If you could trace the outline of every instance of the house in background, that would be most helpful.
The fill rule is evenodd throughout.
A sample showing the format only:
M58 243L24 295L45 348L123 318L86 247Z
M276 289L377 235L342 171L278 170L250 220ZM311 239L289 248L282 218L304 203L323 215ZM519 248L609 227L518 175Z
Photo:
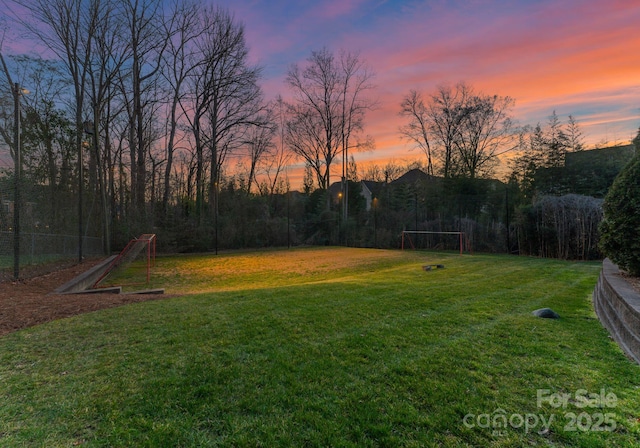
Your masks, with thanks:
M433 177L427 174L418 168L415 168L408 171L397 179L391 182L390 185L394 186L401 185L414 185L422 183L433 179Z
M408 171L397 179L387 184L383 182L379 182L367 180L361 181L362 196L365 198L367 211L371 210L373 199L380 196L381 193L385 186L399 186L404 185L409 186L413 186L435 179L416 167Z
M366 211L370 211L372 207L373 199L379 196L380 193L385 184L383 182L379 182L367 180L363 180L360 182L361 188L361 194L365 199L366 207Z

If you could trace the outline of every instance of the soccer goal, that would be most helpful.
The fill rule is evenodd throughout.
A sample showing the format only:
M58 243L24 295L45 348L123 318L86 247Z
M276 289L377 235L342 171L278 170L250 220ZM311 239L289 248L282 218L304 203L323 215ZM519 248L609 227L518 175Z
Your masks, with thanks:
M156 234L144 234L139 237L132 239L127 245L105 270L93 286L95 288L111 274L116 271L127 270L126 277L127 281L127 285L141 284L150 282L150 275L151 267L155 265L156 245Z
M406 248L417 249L442 250L458 250L461 256L465 250L465 247L468 243L464 232L456 231L428 231L404 230L402 232L401 247L402 251Z

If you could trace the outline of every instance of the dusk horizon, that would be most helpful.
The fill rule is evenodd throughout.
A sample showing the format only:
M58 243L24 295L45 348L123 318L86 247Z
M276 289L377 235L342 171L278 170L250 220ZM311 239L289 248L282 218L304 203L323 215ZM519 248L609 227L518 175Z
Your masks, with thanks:
M584 133L584 144L589 148L628 143L637 132L640 121L640 57L636 51L640 46L640 38L634 30L640 16L640 7L626 1L460 1L396 1L336 0L306 3L288 1L222 0L211 4L227 8L244 27L251 62L262 67L261 85L267 100L291 96L284 79L291 64L303 64L312 52L325 48L337 54L342 50L359 54L361 59L374 73L375 89L368 93L379 106L366 114L364 134L373 136L375 149L354 154L357 165L382 164L392 160L401 164L423 159L423 154L401 135L398 128L407 121L399 115L402 98L414 89L427 96L441 86L465 82L478 93L512 97L516 102L511 114L517 126L544 124L554 112L564 124L571 114ZM3 42L3 54L10 55L39 53L38 46L25 47L22 38L11 35L11 14L4 16L9 31ZM301 162L291 170L300 172Z

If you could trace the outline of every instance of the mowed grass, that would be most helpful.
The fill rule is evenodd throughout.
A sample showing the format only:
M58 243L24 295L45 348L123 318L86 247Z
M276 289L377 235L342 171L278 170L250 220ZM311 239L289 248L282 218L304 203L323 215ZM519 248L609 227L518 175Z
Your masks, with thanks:
M115 308L49 323L0 338L0 446L147 446L151 447L262 446L452 446L565 446L588 447L634 446L640 443L640 368L629 361L607 335L592 310L591 295L601 266L597 263L576 263L518 257L328 248L315 248L208 256L158 257L153 287L164 287L178 297ZM538 319L530 311L550 306L563 317L559 320ZM538 403L537 396L569 397L562 407L559 400ZM424 272L423 264L444 264L446 268ZM607 394L616 401L599 402L594 397ZM551 422L548 430L540 420Z

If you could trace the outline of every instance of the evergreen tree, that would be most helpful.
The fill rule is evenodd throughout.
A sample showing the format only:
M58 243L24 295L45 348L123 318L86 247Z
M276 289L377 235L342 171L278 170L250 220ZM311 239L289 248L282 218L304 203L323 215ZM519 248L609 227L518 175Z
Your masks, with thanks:
M640 276L640 231L640 152L639 147L640 137L633 140L636 145L636 155L616 178L605 199L604 206L604 219L600 227L601 238L600 243L601 251L621 268L633 275Z
M568 149L573 152L581 151L585 149L584 136L579 124L573 116L569 114L568 118L567 129Z
M563 126L554 109L552 116L549 117L546 139L546 165L549 167L560 167L564 166L565 156L569 146L569 140L563 128Z

